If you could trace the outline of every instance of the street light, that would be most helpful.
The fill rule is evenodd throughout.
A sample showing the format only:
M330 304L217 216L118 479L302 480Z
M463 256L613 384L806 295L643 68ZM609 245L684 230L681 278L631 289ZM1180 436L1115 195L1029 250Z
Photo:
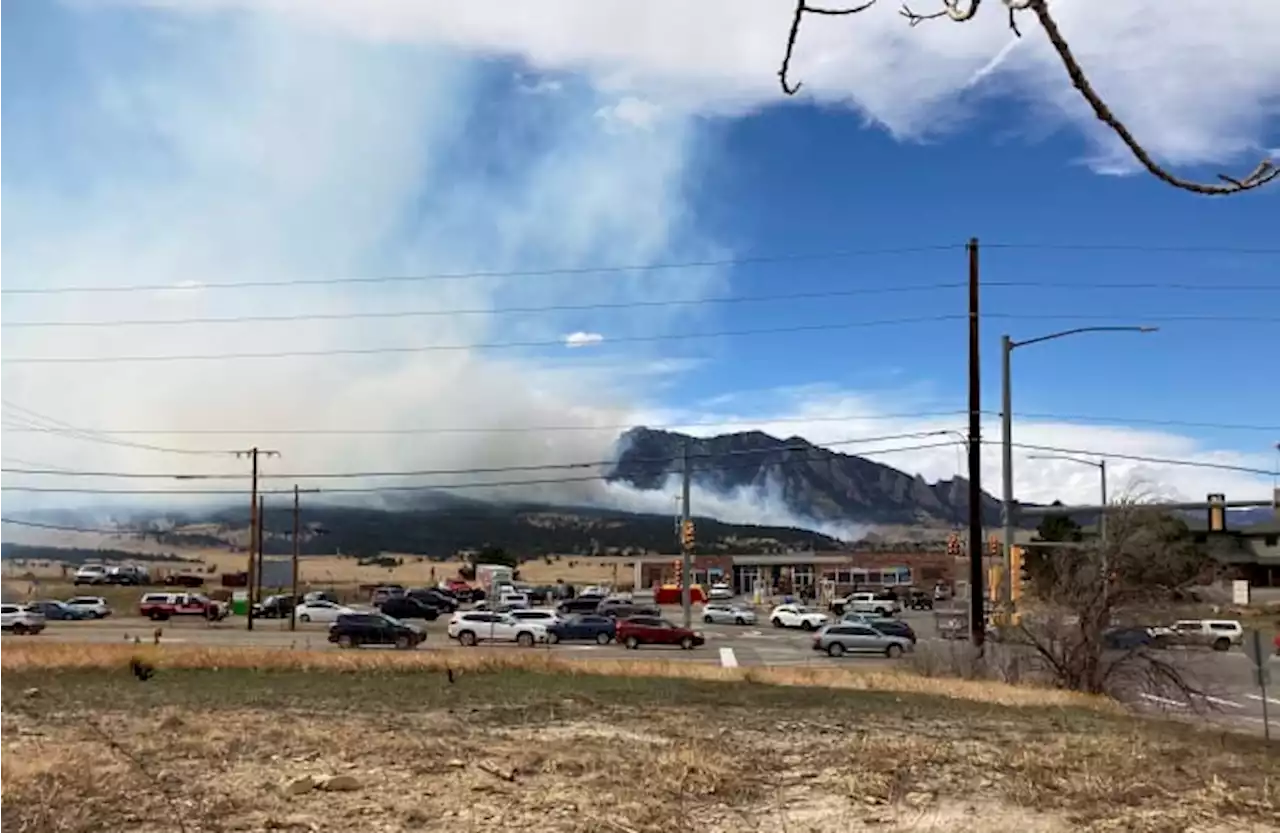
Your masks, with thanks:
M1070 329L1016 342L1007 334L1002 336L1002 458L1003 489L1002 494L1002 519L1004 538L1004 562L1006 575L1010 567L1010 550L1013 544L1013 497L1011 359L1012 351L1016 348L1084 333L1112 332L1155 333L1159 328L1144 326L1091 326ZM1011 585L1006 582L1002 598L1007 607L1011 602Z
M1094 467L1098 469L1100 474L1100 505L1105 507L1108 502L1106 459L1094 460L1084 459L1066 455L1041 455L1033 454L1027 456L1027 460L1064 460ZM1099 536L1104 545L1106 541L1106 512L1102 511L1099 520Z

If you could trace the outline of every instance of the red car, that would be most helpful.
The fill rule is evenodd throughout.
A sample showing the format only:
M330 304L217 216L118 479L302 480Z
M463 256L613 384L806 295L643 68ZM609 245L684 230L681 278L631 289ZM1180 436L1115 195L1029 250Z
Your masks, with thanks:
M194 616L216 621L226 618L229 609L224 605L199 594L177 593L148 593L143 596L139 605L139 615L156 621L164 621L176 616Z
M705 644L705 637L699 632L677 626L667 620L656 617L639 616L619 621L616 627L616 641L631 649L636 649L643 644L662 645L677 645L686 651Z

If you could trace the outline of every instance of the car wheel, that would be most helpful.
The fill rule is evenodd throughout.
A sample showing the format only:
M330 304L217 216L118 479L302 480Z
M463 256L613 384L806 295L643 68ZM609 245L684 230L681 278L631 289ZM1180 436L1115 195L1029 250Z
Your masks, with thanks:
M838 642L832 642L827 648L827 653L832 657L837 657L842 656L845 652L844 646Z
M1224 652L1230 650L1230 641L1225 638L1218 638L1213 644L1213 648L1215 651Z
M16 635L23 635L27 633L27 628L24 624L20 623L16 623L13 627L13 633Z
M634 636L628 636L625 641L625 646L629 649L634 650L638 649L640 643L638 639Z
M474 646L477 642L476 635L470 631L462 631L458 636L459 643L464 646Z
M534 635L528 632L522 632L517 635L517 643L522 647L532 647L535 641L533 636Z
M610 634L602 632L596 635L596 640L597 644L602 645L607 645L611 640Z
M395 641L395 647L400 650L406 650L414 646L408 635L399 635Z
M801 628L806 631L811 631L815 628L813 624L810 620L806 619L801 621Z
M355 647L355 642L349 634L341 634L338 638L337 643L340 648L351 648Z
M743 627L746 623L745 619L741 617L735 617L735 624Z
M692 650L694 646L694 642L692 637L686 636L681 639L680 644L681 649L686 650Z
M781 620L775 617L771 620L773 627L778 628L782 628L783 624Z
M713 624L713 618L709 614L703 617L704 624Z
M304 613L298 616L298 620L303 623L308 623L312 620L309 615Z
M901 655L903 651L900 645L894 644L890 644L885 651L886 657L892 659Z
M560 641L560 637L555 633L553 632L548 634L548 642L551 644L558 644Z

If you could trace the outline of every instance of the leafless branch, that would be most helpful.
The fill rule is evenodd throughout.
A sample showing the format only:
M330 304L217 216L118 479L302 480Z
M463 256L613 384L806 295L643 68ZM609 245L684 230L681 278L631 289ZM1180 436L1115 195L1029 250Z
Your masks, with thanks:
M839 16L857 14L874 6L878 0L870 0L858 6L841 9L831 9L808 6L805 0L797 0L796 6L791 27L789 32L784 55L778 75L783 92L788 95L793 95L801 89L803 82L797 82L793 85L788 82L789 65L793 54L802 19L805 13L832 16Z
M1092 85L1069 46L1048 7L1048 0L1002 0L1008 12L1009 27L1016 37L1022 37L1016 19L1017 12L1029 10L1036 16L1075 88L1086 101L1096 118L1113 132L1148 173L1172 187L1203 195L1229 195L1251 190L1264 186L1280 177L1280 167L1270 159L1264 159L1249 173L1241 178L1219 173L1220 184L1199 182L1178 176L1158 163L1110 108ZM852 14L864 11L874 5L876 0L848 9L821 9L808 6L804 0L798 0L779 76L783 91L791 96L803 86L798 82L792 86L786 79L801 21L805 13L832 15ZM941 0L943 8L935 12L920 15L904 3L899 12L913 27L925 21L945 18L958 23L968 22L976 16L982 4L980 0L947 0Z

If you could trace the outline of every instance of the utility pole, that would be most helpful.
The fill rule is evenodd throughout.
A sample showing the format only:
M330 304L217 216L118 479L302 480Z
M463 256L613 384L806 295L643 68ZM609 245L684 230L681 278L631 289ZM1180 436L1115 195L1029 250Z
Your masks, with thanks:
M298 487L295 483L293 491L293 520L292 535L293 543L291 569L290 631L296 630L296 608L298 600L299 557L300 553L300 504Z
M981 649L985 640L985 603L983 557L983 494L981 486L981 415L979 245L978 238L971 238L966 246L968 257L968 289L969 341L968 400L969 410L968 443L969 513L970 621L971 639L975 647Z
M1001 416L1002 440L1002 495L1001 508L1003 532L1003 551L1004 579L1000 594L1001 604L1005 614L1012 613L1012 586L1015 579L1011 574L1012 564L1012 548L1014 544L1014 486L1013 482L1011 360L1014 341L1006 334L1001 337L1002 361L1002 393Z
M692 576L691 549L683 534L681 538L682 560L682 594L683 626L687 629L692 626L692 607L691 584ZM681 503L682 531L690 521L690 493L691 475L688 442L686 441L682 448L682 488Z
M253 577L253 591L251 602L255 600L260 604L262 599L262 586L264 566L264 549L263 545L265 522L264 497L259 494L257 536L257 568L256 573Z
M250 522L248 541L248 569L246 574L247 614L247 630L253 630L254 623L253 606L253 584L257 567L255 553L259 538L257 531L259 526L258 512L259 508L258 483L259 475L259 456L280 457L279 451L260 449L256 446L246 451L236 453L237 457L247 456L251 459L252 471L251 483Z

